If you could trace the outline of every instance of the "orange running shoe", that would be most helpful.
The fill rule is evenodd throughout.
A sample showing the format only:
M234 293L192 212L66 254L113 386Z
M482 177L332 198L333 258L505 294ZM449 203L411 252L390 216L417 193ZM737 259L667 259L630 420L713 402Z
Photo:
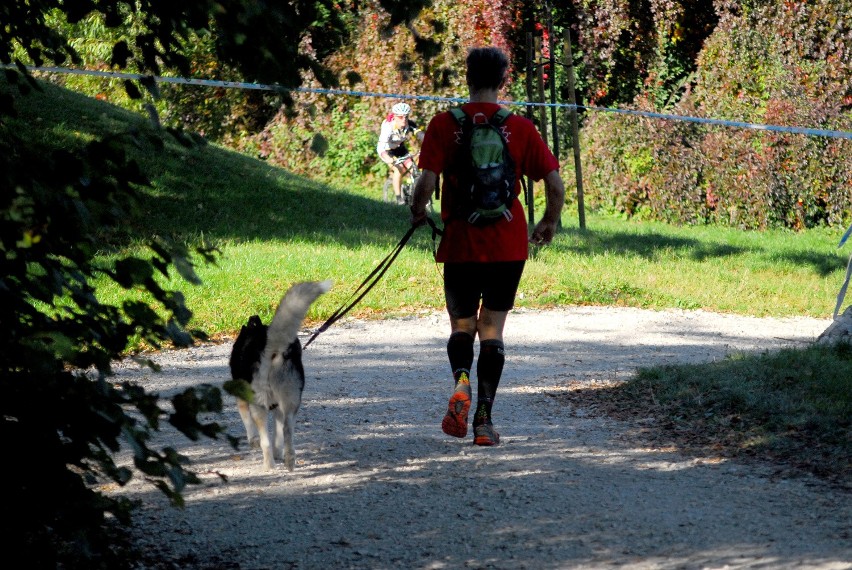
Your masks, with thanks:
M494 429L490 420L485 423L480 425L474 426L474 444L482 446L493 446L499 444L500 439L499 435Z
M448 435L460 438L464 438L467 433L467 420L471 402L471 388L466 375L463 375L460 380L456 385L455 391L449 400L447 412L442 422L442 431Z

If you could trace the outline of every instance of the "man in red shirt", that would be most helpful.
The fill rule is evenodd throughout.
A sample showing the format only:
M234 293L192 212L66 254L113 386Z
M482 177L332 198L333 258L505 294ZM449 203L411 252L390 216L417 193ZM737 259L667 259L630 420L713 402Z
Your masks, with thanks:
M528 243L545 246L554 238L564 202L564 186L558 171L559 165L530 120L513 114L502 123L501 127L515 166L517 181L523 176L545 181L546 207L543 217L535 226L529 238L526 218L520 199L512 202L510 214L489 225L479 226L455 215L454 200L459 200L458 181L454 159L461 151L461 127L450 112L442 112L430 120L421 149L419 163L421 174L416 186L411 210L413 224L420 225L426 221L426 207L439 175L443 173L441 212L444 230L437 253L437 261L444 263L444 288L451 329L446 349L456 385L441 427L446 434L461 438L467 435L467 418L471 403L470 375L474 358L474 338L479 337L479 356L477 362L477 404L473 418L474 444L489 446L499 444L499 435L492 425L491 410L504 365L503 331L506 318L512 307L528 253ZM470 49L466 62L466 78L471 100L461 108L469 118L480 112L489 118L501 108L497 103L499 91L506 82L509 62L505 54L495 47ZM516 182L515 193L520 194L520 184Z

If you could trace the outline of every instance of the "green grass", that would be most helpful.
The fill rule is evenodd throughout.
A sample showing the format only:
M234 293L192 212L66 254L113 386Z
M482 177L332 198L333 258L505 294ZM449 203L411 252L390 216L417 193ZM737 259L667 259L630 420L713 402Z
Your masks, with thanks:
M641 369L637 377L619 390L643 410L649 406L659 414L672 419L673 426L691 440L711 447L720 444L725 449L756 456L774 456L788 463L834 479L838 483L848 486L852 480L852 402L850 398L852 375L852 346L843 343L833 346L815 345L800 349L788 349L756 355L735 354L721 361L696 365L667 366Z
M217 264L198 267L202 284L194 287L176 278L167 285L183 290L194 317L192 324L212 336L233 334L249 315L257 313L268 321L282 293L295 281L332 279L336 286L312 308L308 318L315 322L326 318L342 304L406 231L409 217L404 209L381 202L381 181L335 181L330 173L318 173L312 180L215 145L185 147L174 141L161 150L154 147L137 149L137 157L155 183L143 196L140 214L129 220L120 234L108 236L102 254L105 261L122 254L144 254L143 240L155 234L191 244L214 243L222 253ZM587 229L579 230L575 211L563 214L563 229L551 246L533 252L520 286L518 306L534 308L587 304L592 305L696 309L745 315L830 317L844 275L847 252L835 248L843 229L816 229L796 233L787 231L745 232L723 227L680 227L587 214ZM778 442L809 436L801 450L831 448L849 460L850 414L849 359L828 351L806 349L773 356L754 356L708 365L646 370L622 388L626 393L649 383L666 413L687 417L677 410L693 410L697 417L739 417L740 432L774 441L771 449L784 449ZM48 85L44 93L22 99L16 129L44 145L68 145L97 136L133 128L143 132L150 127L142 117ZM377 318L443 309L442 278L433 260L430 231L421 228L382 280L351 313L362 318ZM107 282L99 284L101 302L116 304L133 294ZM756 439L742 438L741 445L752 445Z
M672 307L761 316L805 315L823 317L829 315L843 274L844 259L834 248L835 232L815 230L798 234L783 231L747 232L715 227L675 227L649 222L631 222L592 215L588 218L587 231L580 231L569 214L565 216L568 229L548 248L536 255L527 275L549 280L551 289L535 297L538 303L564 303L615 304L658 309Z
M223 253L218 265L199 269L204 285L185 289L195 313L195 325L212 334L233 332L248 307L268 317L281 294L291 282L307 279L332 279L337 286L312 309L311 318L322 319L338 307L392 248L408 227L407 211L381 202L371 188L325 185L305 180L221 149L209 148L196 152L218 156L218 176L183 171L183 176L197 179L178 185L179 172L172 172L181 196L170 195L160 188L149 197L148 209L158 214L144 221L145 230L190 242L203 237L216 243ZM845 258L836 250L837 233L821 229L797 234L782 231L746 233L724 228L675 227L589 215L586 230L579 230L569 211L563 218L565 228L551 246L534 252L520 285L518 306L536 308L579 304L631 306L658 309L671 307L762 316L830 316L843 275ZM402 313L424 309L441 309L443 301L440 275L433 261L429 230L421 228L380 283L355 309L355 316ZM105 300L113 301L124 292L107 286ZM235 179L228 172L240 173L244 180Z
M735 353L720 361L639 368L637 375L626 381L601 387L578 382L553 397L575 406L593 408L598 413L636 422L624 428L628 436L634 429L642 433L642 446L650 440L655 447L666 449L674 446L703 460L729 457L771 459L776 465L776 474L812 473L842 488L852 489L852 402L850 386L852 379L852 346L843 343L836 345L813 345L800 349L784 349L753 354ZM656 418L656 422L648 423L648 417Z

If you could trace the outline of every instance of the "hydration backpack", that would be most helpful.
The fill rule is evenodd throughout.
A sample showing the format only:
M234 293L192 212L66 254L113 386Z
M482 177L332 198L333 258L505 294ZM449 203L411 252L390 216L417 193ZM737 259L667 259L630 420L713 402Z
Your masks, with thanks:
M516 175L514 162L509 152L507 141L501 126L512 113L505 109L500 109L489 119L482 113L477 113L471 118L460 108L453 108L449 110L461 127L461 149L457 157L455 172L458 179L458 189L456 215L475 225L485 225L496 222L502 218L512 219L510 208L515 196Z

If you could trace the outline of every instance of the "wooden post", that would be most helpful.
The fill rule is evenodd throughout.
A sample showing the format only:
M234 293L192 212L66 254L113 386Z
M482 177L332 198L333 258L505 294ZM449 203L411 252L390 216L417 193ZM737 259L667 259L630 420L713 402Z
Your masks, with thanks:
M545 99L544 89L543 70L542 59L539 57L542 52L542 39L539 37L535 37L535 56L536 54L535 65L538 91L536 103L544 103ZM539 110L539 115L540 131L543 139L547 144L548 134L546 107L540 105Z
M552 150L558 161L560 152L559 143L559 132L557 124L556 95L556 71L553 34L552 17L552 13L548 7L548 26L549 70L550 100L551 105L550 109L551 113ZM561 216L557 221L557 229L562 229Z
M552 15L548 12L549 55L549 69L550 103L554 105L551 108L551 128L553 144L552 149L554 154L558 160L560 150L559 145L559 141L557 121L556 98L556 71L553 34L552 19Z
M528 103L532 98L532 87L533 65L533 35L531 32L527 32L526 37L526 82L526 95ZM530 105L525 106L525 114L528 119L532 120L533 107Z
M571 44L570 29L566 28L565 43L565 47L566 67L568 71L568 83L570 102L573 106L570 112L572 137L574 157L577 193L579 224L580 229L586 229L585 216L584 199L580 153L579 133L575 91L573 59Z
M533 36L532 32L527 32L526 39L526 67L527 71L526 76L526 93L528 102L532 100L532 91L533 63L534 59L533 52ZM531 229L534 223L534 193L533 182L530 177L526 178L525 198L528 216L528 224ZM526 105L526 115L528 119L532 120L533 116L533 107L530 105Z

